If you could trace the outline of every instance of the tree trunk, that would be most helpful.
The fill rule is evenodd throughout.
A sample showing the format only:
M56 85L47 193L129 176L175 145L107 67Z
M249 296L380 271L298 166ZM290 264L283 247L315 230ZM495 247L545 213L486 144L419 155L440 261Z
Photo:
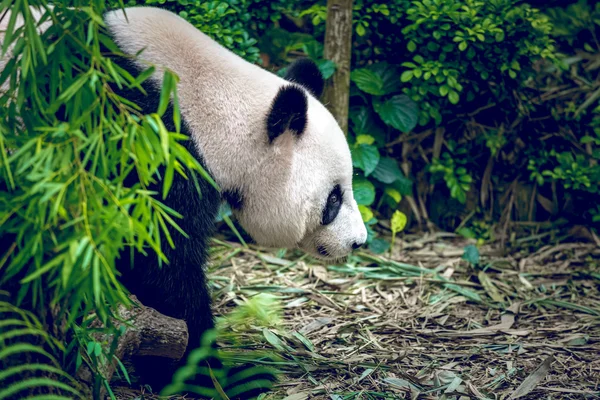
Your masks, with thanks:
M336 70L332 78L331 84L326 87L323 100L338 122L343 131L347 136L348 128L349 98L350 80L350 71L352 36L352 14L353 0L328 0L327 5L327 13L326 30L324 48L324 58L333 61L336 65Z

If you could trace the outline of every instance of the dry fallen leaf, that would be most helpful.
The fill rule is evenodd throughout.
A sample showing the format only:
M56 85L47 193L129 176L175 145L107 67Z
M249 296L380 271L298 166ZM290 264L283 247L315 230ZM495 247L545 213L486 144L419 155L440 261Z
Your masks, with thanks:
M544 360L540 366L527 377L511 395L508 399L516 399L524 396L531 392L539 383L543 380L550 370L550 367L555 358L551 355Z

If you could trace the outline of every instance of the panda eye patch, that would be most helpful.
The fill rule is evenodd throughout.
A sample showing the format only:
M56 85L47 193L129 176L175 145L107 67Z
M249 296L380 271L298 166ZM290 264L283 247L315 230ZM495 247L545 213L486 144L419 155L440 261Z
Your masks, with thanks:
M329 194L327 201L323 210L322 225L327 225L331 223L336 217L341 207L343 200L343 194L340 185L336 185Z

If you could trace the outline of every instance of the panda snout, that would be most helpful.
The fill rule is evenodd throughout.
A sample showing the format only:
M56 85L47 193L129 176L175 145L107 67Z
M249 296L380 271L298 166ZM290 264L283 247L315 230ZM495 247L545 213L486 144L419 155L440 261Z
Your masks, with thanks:
M353 242L352 245L352 249L355 250L356 250L362 247L365 243L366 242Z
M317 248L318 253L322 256L325 257L329 257L329 252L328 252L326 247L322 245L318 245Z

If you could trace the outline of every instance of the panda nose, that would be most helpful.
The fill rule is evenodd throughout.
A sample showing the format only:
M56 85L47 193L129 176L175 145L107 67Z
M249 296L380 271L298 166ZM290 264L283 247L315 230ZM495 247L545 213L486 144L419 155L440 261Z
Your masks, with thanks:
M354 242L352 245L352 249L355 250L361 248L364 244L364 242L360 243Z

